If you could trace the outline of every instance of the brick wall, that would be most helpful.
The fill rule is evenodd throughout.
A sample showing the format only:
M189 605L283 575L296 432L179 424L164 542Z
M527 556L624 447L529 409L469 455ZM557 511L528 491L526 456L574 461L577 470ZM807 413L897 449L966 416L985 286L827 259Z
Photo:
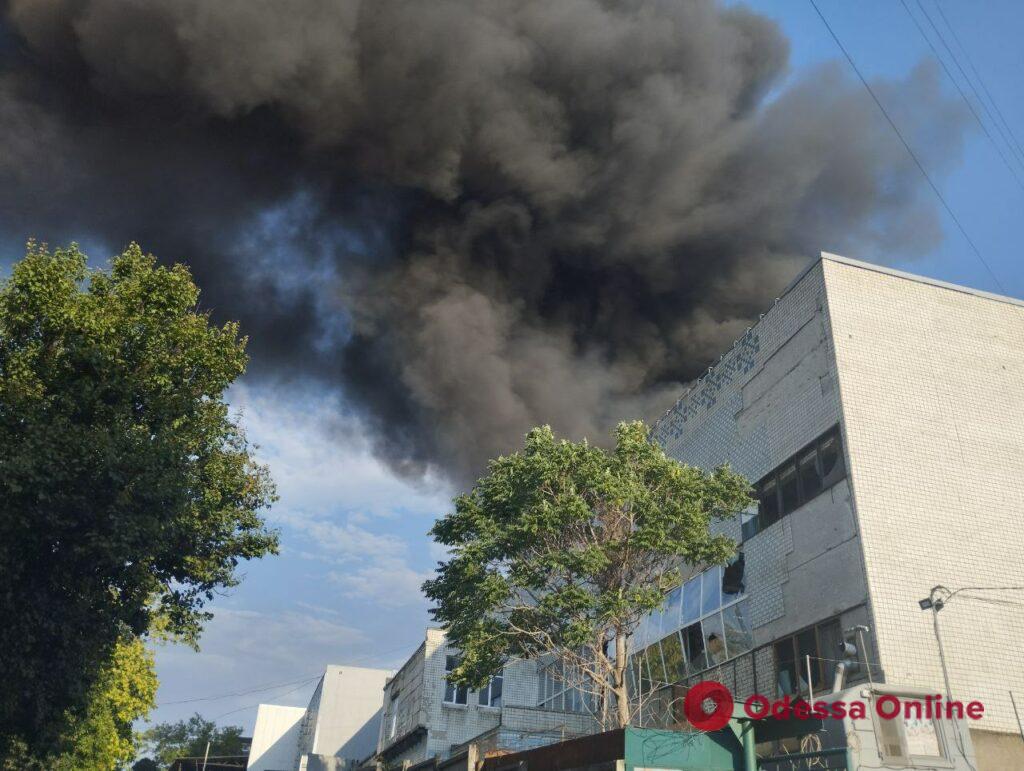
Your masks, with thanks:
M670 455L687 464L711 468L726 462L754 483L841 420L831 327L821 263L803 274L787 292L657 424L653 435ZM756 646L866 602L867 594L849 486L843 481L744 543L747 589ZM736 520L716 524L714 529L740 541L740 522ZM824 579L830 591L822 591Z
M938 688L943 681L930 615L917 606L933 586L1024 586L1024 324L1024 306L827 259L823 267L833 327L852 483L881 658L889 681ZM986 707L985 729L1009 732L1018 731L1009 696L1011 689L1024 707L1024 592L989 595L1018 605L999 605L963 598L955 599L939 614L955 695L983 700Z

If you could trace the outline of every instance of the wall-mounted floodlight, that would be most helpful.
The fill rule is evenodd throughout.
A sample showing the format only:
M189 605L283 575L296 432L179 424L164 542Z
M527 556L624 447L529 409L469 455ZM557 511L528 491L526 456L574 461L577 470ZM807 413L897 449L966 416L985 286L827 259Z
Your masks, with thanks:
M919 600L919 605L921 610L930 610L933 606L933 602L931 597Z

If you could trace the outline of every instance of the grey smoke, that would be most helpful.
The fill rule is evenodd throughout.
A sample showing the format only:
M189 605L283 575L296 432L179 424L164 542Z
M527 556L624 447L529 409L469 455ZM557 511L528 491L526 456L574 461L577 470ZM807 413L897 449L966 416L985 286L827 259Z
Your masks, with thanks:
M434 466L461 482L479 472L485 459L516 446L529 426L546 421L568 435L601 438L617 418L655 415L762 311L797 268L823 247L879 260L922 253L942 238L937 212L911 162L860 86L835 65L787 79L788 44L774 23L746 9L706 2L304 0L298 3L186 0L159 4L132 0L10 0L0 43L0 233L10 238L76 239L116 248L135 238L164 259L189 261L216 316L240 318L251 338L256 377L312 380L343 391L372 432L380 455L408 474ZM940 173L958 159L966 121L962 107L942 96L934 69L920 66L904 80L876 84L930 167Z

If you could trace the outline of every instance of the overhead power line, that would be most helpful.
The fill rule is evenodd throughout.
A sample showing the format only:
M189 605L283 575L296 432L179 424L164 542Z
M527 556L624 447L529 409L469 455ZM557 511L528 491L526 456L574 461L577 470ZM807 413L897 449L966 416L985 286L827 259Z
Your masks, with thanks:
M957 68L960 74L967 83L977 100L992 122L1002 138L1009 148L1012 158L1014 157L1012 144L994 117L969 76L964 69L957 55L920 0L916 0L919 8Z
M1007 121L993 96L989 90L983 77L975 66L972 58L967 48L963 43L942 8L940 3L936 0L935 5L939 14L952 36L955 42L964 55L971 70L1012 140L1011 146L1015 151L1022 164L1024 164L1024 149ZM983 108L988 112L988 108L981 99ZM996 122L997 128L1000 122Z
M934 57L941 66L991 145L1020 188L1024 192L1024 183L1003 150L992 135L971 101L961 87L959 81L955 78L944 60L910 8L905 0L899 0L923 39L931 50ZM945 42L919 0L917 4L932 28L940 38L948 51L949 47ZM1013 159L1013 151L1011 147L1011 159Z
M320 677L322 673L318 673L301 679L278 683L235 692L192 698L174 701L164 702L158 706L162 707L204 701L213 701L255 693L273 690L298 683L304 684Z
M265 691L269 691L299 683L299 687L311 681L319 678L324 672L320 671L315 674L309 675L302 678L274 684L266 683L241 691L216 694L160 703L156 707L161 707L204 701L215 701ZM378 658L410 648L415 643L410 643L387 650L376 652L350 660L349 665L362 663L371 658Z
M1005 292L1005 289L956 215L896 124L844 45L814 0L808 0L867 91L919 170L979 261L985 268L1000 291Z

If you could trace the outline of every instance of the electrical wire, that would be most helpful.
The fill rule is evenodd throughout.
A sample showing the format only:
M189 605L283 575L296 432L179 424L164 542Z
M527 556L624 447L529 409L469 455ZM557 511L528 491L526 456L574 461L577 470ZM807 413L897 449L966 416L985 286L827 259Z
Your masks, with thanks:
M907 4L906 0L900 0L904 9L914 24L922 38L930 48L934 57L938 62L966 105L991 145L1020 188L1024 192L1024 184L1016 170L1007 158L1002 149L989 131L987 126L975 109L973 104L961 87L959 82L953 75L949 68ZM921 0L917 0L917 4L933 28L938 33L933 22L921 5ZM1011 157L1013 152L1011 147Z
M879 109L938 199L978 259L1001 292L1007 292L971 238L912 148L857 65L855 61L823 14L815 0L809 0L816 13Z
M950 54L958 68L984 109L1011 150L1011 155L1014 151L1014 145L1003 131L999 123L995 118L971 80L967 75L951 47L946 42L941 33L931 20L924 8L922 6L922 10L928 18L930 22L946 48ZM988 93L989 99L998 111L998 109L993 98L985 85L983 80L971 61L968 53L966 49L960 41L955 31L936 0L935 6L957 44L963 53L976 77L984 90ZM1020 160L1024 163L1024 154L1020 154ZM1020 145L1017 141L1017 151L1020 152ZM1009 131L1009 125L1005 126ZM1013 137L1015 143L1017 137ZM917 1L920 6L920 0Z
M224 717L259 706L261 702L257 702L234 709L211 718L211 722L215 722ZM283 693L277 695L275 698L281 698L295 692L319 679L320 675L317 676Z
M204 701L214 701L263 691L272 690L301 682L306 682L310 679L315 679L321 677L322 671L299 680L292 680L272 685L266 684L242 691L211 695L161 703L157 705L157 709L168 706ZM409 648L414 643L410 643L392 649L355 658L349 663L352 665L364 662L369 658L377 658Z
M204 701L213 701L265 691L273 690L277 688L285 687L300 682L307 682L311 679L320 677L321 673L306 676L300 679L269 685L262 686L251 689L229 693L165 702L158 705L162 707Z

